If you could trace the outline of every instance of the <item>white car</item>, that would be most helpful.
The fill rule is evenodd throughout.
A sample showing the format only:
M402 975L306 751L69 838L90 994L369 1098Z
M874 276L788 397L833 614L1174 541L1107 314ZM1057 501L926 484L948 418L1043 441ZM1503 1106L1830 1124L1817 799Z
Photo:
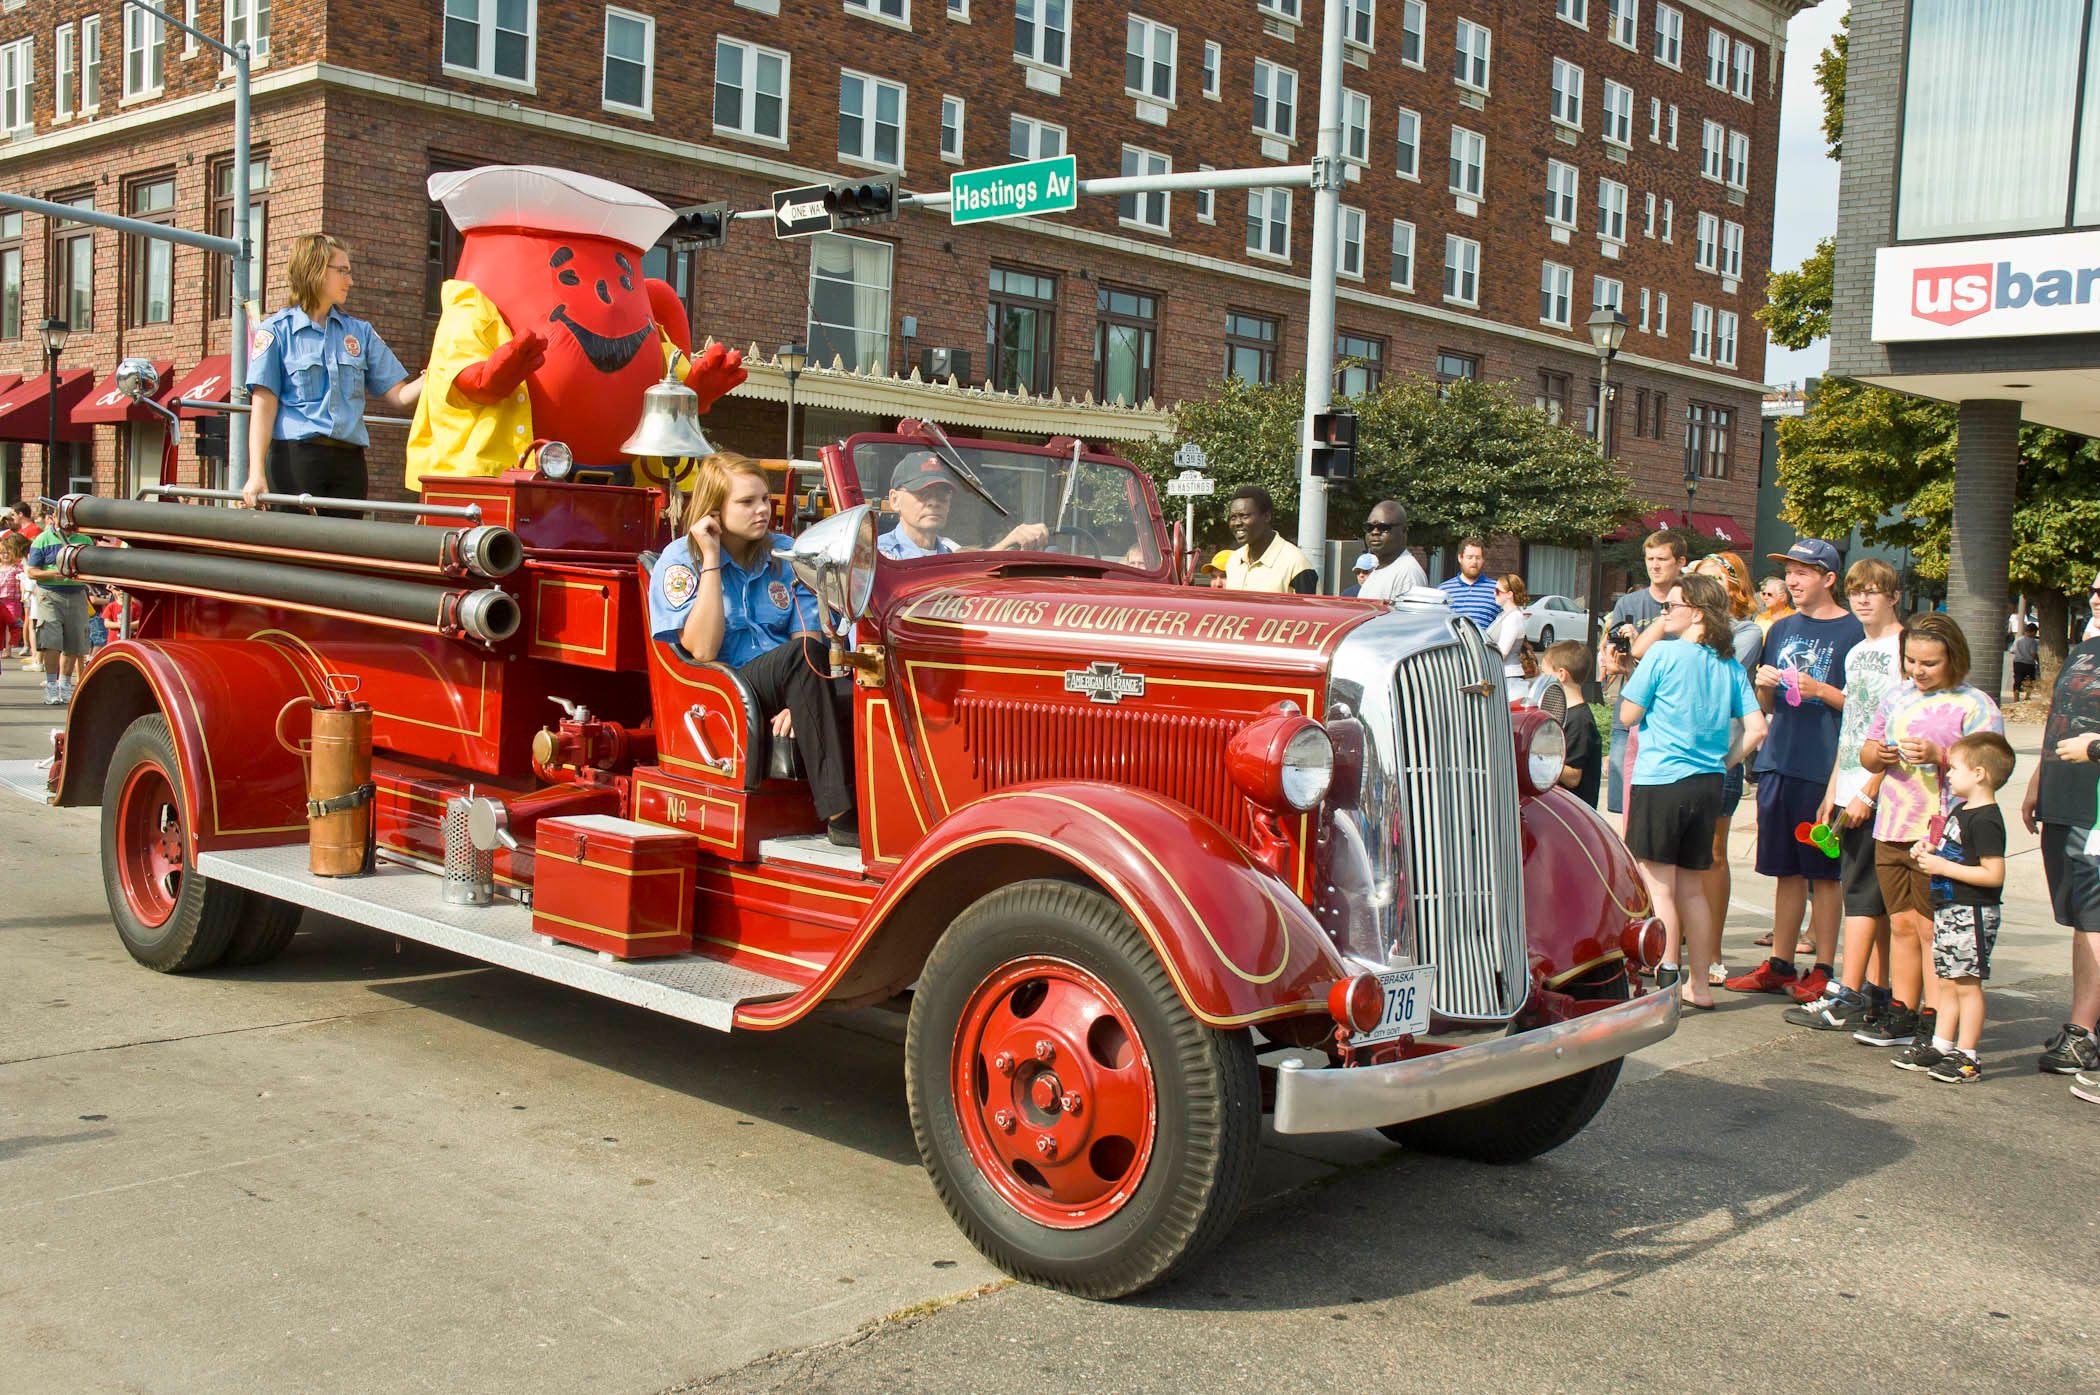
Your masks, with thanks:
M1548 595L1534 600L1525 610L1527 639L1540 648L1562 639L1581 639L1586 632L1587 614L1573 599L1562 595Z

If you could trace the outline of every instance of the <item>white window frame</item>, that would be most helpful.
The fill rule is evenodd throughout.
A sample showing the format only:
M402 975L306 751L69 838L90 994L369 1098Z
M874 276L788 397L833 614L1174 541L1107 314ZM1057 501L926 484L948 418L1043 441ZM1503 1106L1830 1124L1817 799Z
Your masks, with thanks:
M1667 337L1668 329L1669 296L1667 292L1658 291L1656 297L1657 313L1655 334L1659 337Z
M517 90L533 91L536 83L537 43L537 0L526 0L526 52L525 75L521 78L495 72L495 51L497 0L462 0L476 7L477 54L475 64L465 65L446 61L443 52L443 26L446 16L440 15L440 50L441 68L447 74ZM136 13L135 9L128 9L127 14Z
M70 119L74 111L74 83L77 60L75 44L76 32L71 21L57 25L54 31L54 120L62 122Z
M1716 27L1709 27L1709 34L1705 79L1708 86L1724 92L1729 91L1729 68L1732 40L1726 32Z
M1204 45L1201 83L1202 97L1216 102L1222 99L1222 45L1215 41L1206 41Z
M1253 66L1253 80L1254 114L1252 128L1258 135L1287 142L1295 142L1299 87L1297 70L1257 58ZM1289 120L1287 127L1263 124L1265 120L1273 122L1278 107L1287 103ZM1279 81L1286 78L1289 94L1287 99L1278 94Z
M743 51L744 84L739 88L742 124L727 125L715 120L712 129L719 133L783 148L787 146L792 85L791 76L791 57L788 53L722 34L717 34L714 66L709 91L709 109L712 117L720 87L721 52L724 46L734 46ZM781 91L779 95L781 132L777 136L758 130L755 123L758 91L756 87L757 59L762 56L776 59L779 64Z
M1070 148L1068 130L1064 126L1017 114L1009 114L1009 154L1014 161L1030 161L1055 157L1066 153ZM1023 124L1029 135L1029 149L1025 152L1013 152L1012 147L1012 130L1016 122ZM1043 138L1046 132L1056 132L1057 150L1045 151Z
M1419 182L1423 123L1419 112L1405 107L1396 108L1395 154L1395 177ZM1404 166L1400 161L1403 133L1412 132L1408 146L1411 158Z
M1120 196L1118 200L1118 222L1120 226L1152 233L1169 233L1171 229L1171 194L1164 191L1148 191ZM1122 147L1122 171L1126 176L1159 177L1173 172L1172 158L1164 153L1125 143ZM1122 198L1134 199L1137 216L1125 216L1121 211ZM1144 216L1153 206L1152 200L1157 200L1158 220L1154 221ZM1135 156L1137 169L1128 169Z
M1361 167L1368 165L1370 150L1370 99L1368 95L1344 88L1343 93L1341 137L1341 154L1345 162Z
M101 38L102 16L90 15L79 20L80 94L79 114L84 117L94 115L99 111L102 66L101 55ZM93 81L88 80L92 70Z
M1479 303L1479 279L1481 246L1480 241L1448 233L1445 240L1444 302L1469 307L1477 307Z
M1638 310L1635 326L1642 334L1651 332L1651 289L1643 286L1638 293Z
M1660 144L1662 139L1663 111L1663 103L1660 97L1650 96L1650 133L1648 138L1652 144Z
M1740 281L1742 277L1745 230L1741 223L1726 220L1721 224L1719 246L1719 273L1727 280Z
M1425 69L1427 40L1426 29L1426 0L1402 0L1400 60L1403 65L1419 70Z
M1392 237L1390 245L1389 284L1391 288L1412 294L1415 288L1415 272L1417 237L1415 225L1410 221L1397 219L1392 221ZM1405 258L1406 274L1404 280L1396 274L1403 254ZM1404 255L1402 249L1403 241L1405 246Z
M1552 121L1577 130L1581 130L1585 74L1582 67L1566 59L1555 57L1552 61L1549 97L1549 114Z
M836 233L822 233L810 238L809 271L806 280L805 344L815 346L819 337L812 333L816 303L817 249L825 239L832 238L867 244L880 249L884 272L883 299L878 351L865 355L865 363L847 363L848 369L865 369L871 364L877 367L887 362L892 338L892 313L895 303L895 246L888 241ZM860 283L853 282L856 310L872 286L864 289ZM875 337L875 331L862 331L856 323L854 330Z
M1587 30L1588 26L1587 20L1588 0L1555 0L1555 15L1562 21L1581 29Z
M1193 191L1194 199L1195 220L1200 224L1215 225L1215 202L1216 190L1212 188L1203 188ZM1203 172L1213 172L1216 167L1208 164L1199 164L1199 170Z
M1746 102L1754 102L1755 49L1751 44L1743 41L1736 41L1733 46L1731 66L1731 89L1736 97Z
M1708 273L1716 273L1719 265L1720 221L1717 215L1701 211L1696 220L1694 265L1696 270Z
M1599 178L1598 183L1598 236L1602 242L1625 245L1629 197L1628 186L1618 181Z
M1716 183L1723 183L1727 132L1722 123L1707 118L1702 123L1700 176Z
M273 0L246 0L246 11L236 15L236 6L244 0L222 0L222 41L230 48L242 41L250 45L250 70L267 66L270 55ZM185 33L185 55L195 51L195 40ZM221 72L232 72L233 66L230 58L222 58ZM195 23L193 5L190 23Z
M1670 150L1678 150L1678 141L1680 110L1677 104L1672 103L1668 108L1668 133L1665 143Z
M1713 342L1713 308L1702 303L1694 302L1692 309L1688 358L1696 362L1711 362Z
M1178 32L1176 28L1134 14L1127 16L1125 59L1125 95L1173 108L1177 105ZM1139 58L1141 86L1133 89L1128 82L1128 61L1132 56ZM1152 90L1152 83L1158 79L1160 69L1164 70L1166 91L1163 96ZM1164 57L1158 50L1158 43L1164 38Z
M1624 312L1624 285L1620 279L1593 274L1592 299L1592 309L1608 308Z
M1450 161L1447 167L1449 192L1458 197L1483 200L1487 143L1485 134L1455 125L1451 129ZM1469 169L1472 177L1470 187L1461 179L1460 168ZM1470 158L1461 154L1462 147L1470 148Z
M606 110L653 116L653 98L655 18L651 15L608 5L605 9L604 52L601 58L601 104ZM616 56L611 51L612 30L616 20L639 24L643 30L643 102L638 106L614 101L606 88L604 65L614 60ZM627 62L633 61L621 57L618 61Z
M166 27L146 11L134 6L126 6L123 11L124 50L121 71L120 102L131 102L160 96L165 90L166 68ZM160 81L148 84L144 81L155 54L159 58ZM141 57L140 86L133 86L133 55Z
M965 23L972 22L969 7L969 0L946 0L945 14L947 18L953 21Z
M1749 174L1750 139L1747 133L1729 130L1727 138L1723 183L1729 188L1747 193Z
M1017 31L1015 38L1014 58L1016 62L1067 75L1071 72L1071 0L1014 0L1015 23L1017 28L1025 22L1030 31L1027 49L1019 47L1021 39ZM1059 35L1062 58L1054 61L1044 56L1048 49L1047 38L1052 33ZM1054 3L1062 10L1063 30L1051 29L1047 12Z
M1651 53L1657 63L1675 70L1682 70L1683 13L1674 6L1657 2L1653 16L1653 29L1654 39Z
M1602 119L1601 132L1603 140L1630 150L1633 144L1633 112L1635 97L1632 87L1607 79L1604 86L1601 108Z
M1674 243L1674 200L1666 197L1663 202L1662 233L1662 241L1666 243Z
M910 8L911 0L843 0L844 10L867 20L908 31L912 26ZM893 5L900 13L894 14L885 13L885 8Z
M1368 52L1375 51L1375 14L1376 0L1345 0L1344 17L1344 42Z
M1364 277L1365 241L1367 224L1364 209L1341 204L1336 224L1337 244L1336 275L1361 282Z
M1302 23L1302 14L1300 0L1256 0L1256 8L1266 14L1295 25Z
M1455 48L1454 80L1460 87L1486 95L1490 92L1492 69L1492 31L1486 26L1462 17L1456 21L1454 42Z
M1565 329L1571 328L1573 269L1568 265L1548 261L1542 263L1539 322L1544 325Z
M864 138L862 152L850 152L840 147L837 154L840 160L864 167L901 173L904 167L907 148L908 88L906 84L856 70L841 68L840 73L841 89L839 110L841 147L844 139L845 103L844 83L849 79L858 79L863 85L863 92L869 103L868 113L861 116ZM882 161L875 156L878 122L874 115L878 90L883 87L894 88L897 93L897 158L894 163Z
M1290 260L1291 222L1291 190L1283 188L1256 188L1248 190L1248 225L1249 239L1246 249L1248 255L1287 264ZM1271 250L1279 228L1281 233L1282 251ZM1259 244L1254 239L1256 223L1260 225ZM1280 201L1281 219L1275 217Z
M1605 31L1608 41L1628 50L1638 51L1639 0L1605 0L1607 21Z
M1713 359L1718 367L1735 368L1738 364L1739 317L1736 312L1717 309L1714 316Z
M1546 192L1545 219L1549 225L1575 230L1579 225L1579 196L1580 170L1574 165L1560 160L1548 159L1545 188Z
M1653 191L1644 195L1643 237L1653 240L1656 235L1658 204L1658 197Z
M0 133L26 133L34 127L34 37L26 36L0 45Z
M964 98L950 94L944 94L941 100L940 157L943 161L960 164L964 161L966 104Z

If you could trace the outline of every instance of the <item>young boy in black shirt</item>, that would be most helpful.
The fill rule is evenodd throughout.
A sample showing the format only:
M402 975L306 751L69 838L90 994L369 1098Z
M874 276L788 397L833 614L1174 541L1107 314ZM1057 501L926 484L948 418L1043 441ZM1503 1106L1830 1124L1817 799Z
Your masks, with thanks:
M1603 765L1603 755L1594 714L1581 693L1591 671L1588 647L1576 641L1559 641L1547 648L1543 661L1544 670L1560 685L1567 704L1561 723L1567 751L1560 783L1594 808L1598 802Z
M1933 971L1940 981L1937 1030L1931 1042L1917 1041L1893 1062L1901 1069L1929 1071L1933 1079L1947 1083L1973 1083L1981 1077L1977 1050L1985 1018L1983 983L1988 977L1989 959L1999 930L2007 832L1994 795L2014 770L2015 754L2002 734L1984 732L1961 738L1947 752L1947 785L1962 802L1948 813L1938 850L1930 851L1922 841L1915 852L1919 867L1930 876L1934 913Z

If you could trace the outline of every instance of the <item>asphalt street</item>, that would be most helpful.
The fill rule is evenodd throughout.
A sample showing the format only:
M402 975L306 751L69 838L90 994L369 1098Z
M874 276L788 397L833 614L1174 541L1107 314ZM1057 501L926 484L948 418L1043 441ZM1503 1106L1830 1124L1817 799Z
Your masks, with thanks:
M1594 1126L1544 1161L1500 1170L1407 1155L1373 1135L1270 1141L1253 1209L1213 1258L1176 1285L1115 1306L1080 1303L1002 1281L952 1228L919 1167L904 1111L899 1014L877 1008L833 1015L774 1036L723 1036L311 915L285 956L259 969L167 978L132 965L108 924L97 854L97 811L53 811L0 792L0 1392L460 1392L1253 1390L1375 1383L1447 1390L1796 1390L2073 1391L2100 1388L2100 1332L2089 1277L2100 1226L2088 1197L2099 1113L2031 1066L2066 997L2064 941L2046 918L2033 842L2019 833L1981 1086L1944 1086L1887 1067L1886 1054L1784 1026L1773 1000L1733 1000L1635 1061ZM10 664L0 680L0 758L41 753L50 723L32 678ZM1740 878L1730 959L1747 964L1763 888Z

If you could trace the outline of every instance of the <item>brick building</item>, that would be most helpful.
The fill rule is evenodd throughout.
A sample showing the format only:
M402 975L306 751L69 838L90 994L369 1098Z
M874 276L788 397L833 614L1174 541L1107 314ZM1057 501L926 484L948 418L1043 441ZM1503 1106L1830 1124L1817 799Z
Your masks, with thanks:
M677 204L719 197L760 209L774 190L842 172L897 171L905 189L939 189L951 171L1070 151L1083 176L1308 161L1315 145L1320 12L1304 0L856 0L697 0L665 13L653 1L562 6L517 0L172 0L203 29L253 36L257 228L263 308L284 302L284 243L323 226L353 246L358 284L351 303L416 368L457 239L422 191L433 169L520 160L600 171ZM1599 298L1618 302L1633 324L1614 374L1615 442L1640 494L1666 509L1682 503L1687 462L1701 474L1697 506L1729 521L1752 519L1763 337L1754 324L1768 263L1785 23L1799 0L1350 0L1338 349L1366 361L1341 387L1384 372L1470 374L1510 380L1577 426L1593 418L1595 362L1581 325ZM911 411L982 429L1037 427L1112 437L1156 432L1159 413L1094 403L1173 404L1231 373L1287 376L1303 366L1312 196L1305 189L1093 199L1056 218L958 229L922 210L854 235L775 243L761 223L739 223L725 251L651 261L686 292L697 332L740 345L806 340L816 363L861 370L803 374L804 445ZM230 227L231 83L218 57L109 0L8 0L0 22L0 188L201 227ZM226 291L204 254L11 213L0 221L0 377L25 376L0 402L9 467L43 477L40 321L52 313L75 322L60 399L92 420L69 427L54 474L124 489L158 462L158 428L95 402L119 354L161 359L179 379L226 351ZM727 443L773 454L786 383L765 366L709 423ZM1541 589L1578 590L1574 553L1535 549ZM392 475L402 432L374 430L374 482ZM994 391L933 389L905 382L916 368Z

